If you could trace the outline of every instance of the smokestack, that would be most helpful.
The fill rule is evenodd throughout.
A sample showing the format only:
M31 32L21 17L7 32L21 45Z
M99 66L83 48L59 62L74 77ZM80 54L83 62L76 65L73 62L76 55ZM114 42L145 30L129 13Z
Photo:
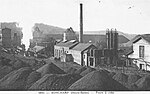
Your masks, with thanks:
M107 49L110 49L110 33L108 28L106 31L107 44Z
M110 44L112 49L114 48L114 37L113 39L114 35L113 37L114 34L112 29L111 28L110 36L111 36L110 40Z
M115 28L114 39L114 49L117 50L118 48L118 34L116 29Z
M79 38L79 42L82 43L83 41L83 12L82 3L80 3L80 29Z

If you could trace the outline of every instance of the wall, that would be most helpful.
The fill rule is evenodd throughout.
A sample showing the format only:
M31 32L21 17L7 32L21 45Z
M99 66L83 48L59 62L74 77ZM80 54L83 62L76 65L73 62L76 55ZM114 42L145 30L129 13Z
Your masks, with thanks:
M82 54L81 56L81 51L71 50L70 51L70 52L72 55L74 59L74 63L75 62L81 65L81 60L82 62L81 58Z
M11 29L5 28L6 29L2 29L2 43L3 47L11 47L11 41L12 43L11 38Z
M146 40L142 39L137 42L133 44L133 51L134 51L130 56L129 54L129 58L135 58L139 59L139 46L144 46L144 56L143 60L135 60L138 62L136 64L135 61L132 62L135 64L140 68L140 64L144 64L144 68L146 71L146 63L142 61L144 60L145 61L150 64L150 45ZM150 67L148 66L147 65L147 70L150 70Z
M133 44L133 49L134 53L128 56L131 58L139 58L139 46L144 46L144 59L145 61L149 61L150 63L150 53L149 55L150 51L150 45L146 40L142 39L137 42Z
M57 57L58 58L63 56L63 54L67 53L65 54L69 53L69 47L63 47L55 45L54 48L54 57Z

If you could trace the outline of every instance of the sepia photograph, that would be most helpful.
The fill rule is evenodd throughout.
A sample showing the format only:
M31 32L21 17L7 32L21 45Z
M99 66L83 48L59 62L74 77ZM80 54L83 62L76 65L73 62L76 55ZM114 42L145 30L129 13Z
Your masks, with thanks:
M0 0L0 93L5 94L80 94L148 94L150 90L150 17L150 0Z

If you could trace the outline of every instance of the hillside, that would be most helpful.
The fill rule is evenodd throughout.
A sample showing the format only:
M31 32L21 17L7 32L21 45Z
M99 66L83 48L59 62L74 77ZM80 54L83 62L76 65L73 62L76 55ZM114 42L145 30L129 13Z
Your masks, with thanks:
M132 34L124 33L120 31L116 31L120 34L118 35L122 35L130 40L136 36L136 34ZM85 34L96 34L105 35L106 33L106 31L104 30L100 30L102 31L85 31Z
M41 23L35 23L34 27L39 27L40 31L44 33L42 34L63 34L64 33L66 29L54 26L48 25ZM87 34L94 35L92 34L97 35L105 35L106 33L106 31L104 30L100 30L102 31L84 31L84 34ZM124 33L120 31L118 31L119 35L122 35L130 40L136 36L135 34L130 34ZM76 31L78 35L79 32L80 31Z
M40 31L44 33L42 34L63 34L64 33L66 29L54 26L48 25L41 23L34 23L36 24L32 27L34 28L35 27L39 27Z

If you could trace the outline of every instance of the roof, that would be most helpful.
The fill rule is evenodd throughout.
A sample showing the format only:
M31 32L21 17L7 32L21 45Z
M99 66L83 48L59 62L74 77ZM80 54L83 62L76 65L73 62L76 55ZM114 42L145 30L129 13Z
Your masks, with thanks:
M94 34L84 34L83 37L83 43L89 43L89 40L91 43L95 43L100 40L106 42L106 35ZM130 40L125 37L126 36L120 35L118 35L118 43L125 43L129 41ZM78 35L77 38L79 37Z
M70 49L79 43L75 41L75 42L70 41L64 42L63 41L57 44L56 45L56 46L69 47Z
M36 44L36 46L30 49L29 51L34 52L39 52L41 50L45 48L46 47L41 46L37 46Z
M79 44L75 46L72 50L83 51L87 49L89 47L93 45L94 46L93 44L89 43L79 43Z
M101 40L106 42L106 35L96 34L83 34L83 43L88 43L90 40L93 44L94 43L98 41ZM122 35L118 35L118 42L121 43L126 43L130 40L129 39ZM63 34L46 34L47 36L52 37L55 39L63 39ZM80 37L78 36L80 35L76 34L77 39ZM41 36L44 37L46 36Z
M141 39L143 38L145 40L150 43L150 34L145 34L141 35L137 35L139 36L132 42L135 43Z
M149 42L150 42L150 34L149 34L142 35L143 38Z
M142 35L138 35L136 36L132 39L126 43L123 43L122 46L128 47L132 46L132 44L137 42L138 41L143 38L144 39L148 42L150 42L150 34L144 34Z

